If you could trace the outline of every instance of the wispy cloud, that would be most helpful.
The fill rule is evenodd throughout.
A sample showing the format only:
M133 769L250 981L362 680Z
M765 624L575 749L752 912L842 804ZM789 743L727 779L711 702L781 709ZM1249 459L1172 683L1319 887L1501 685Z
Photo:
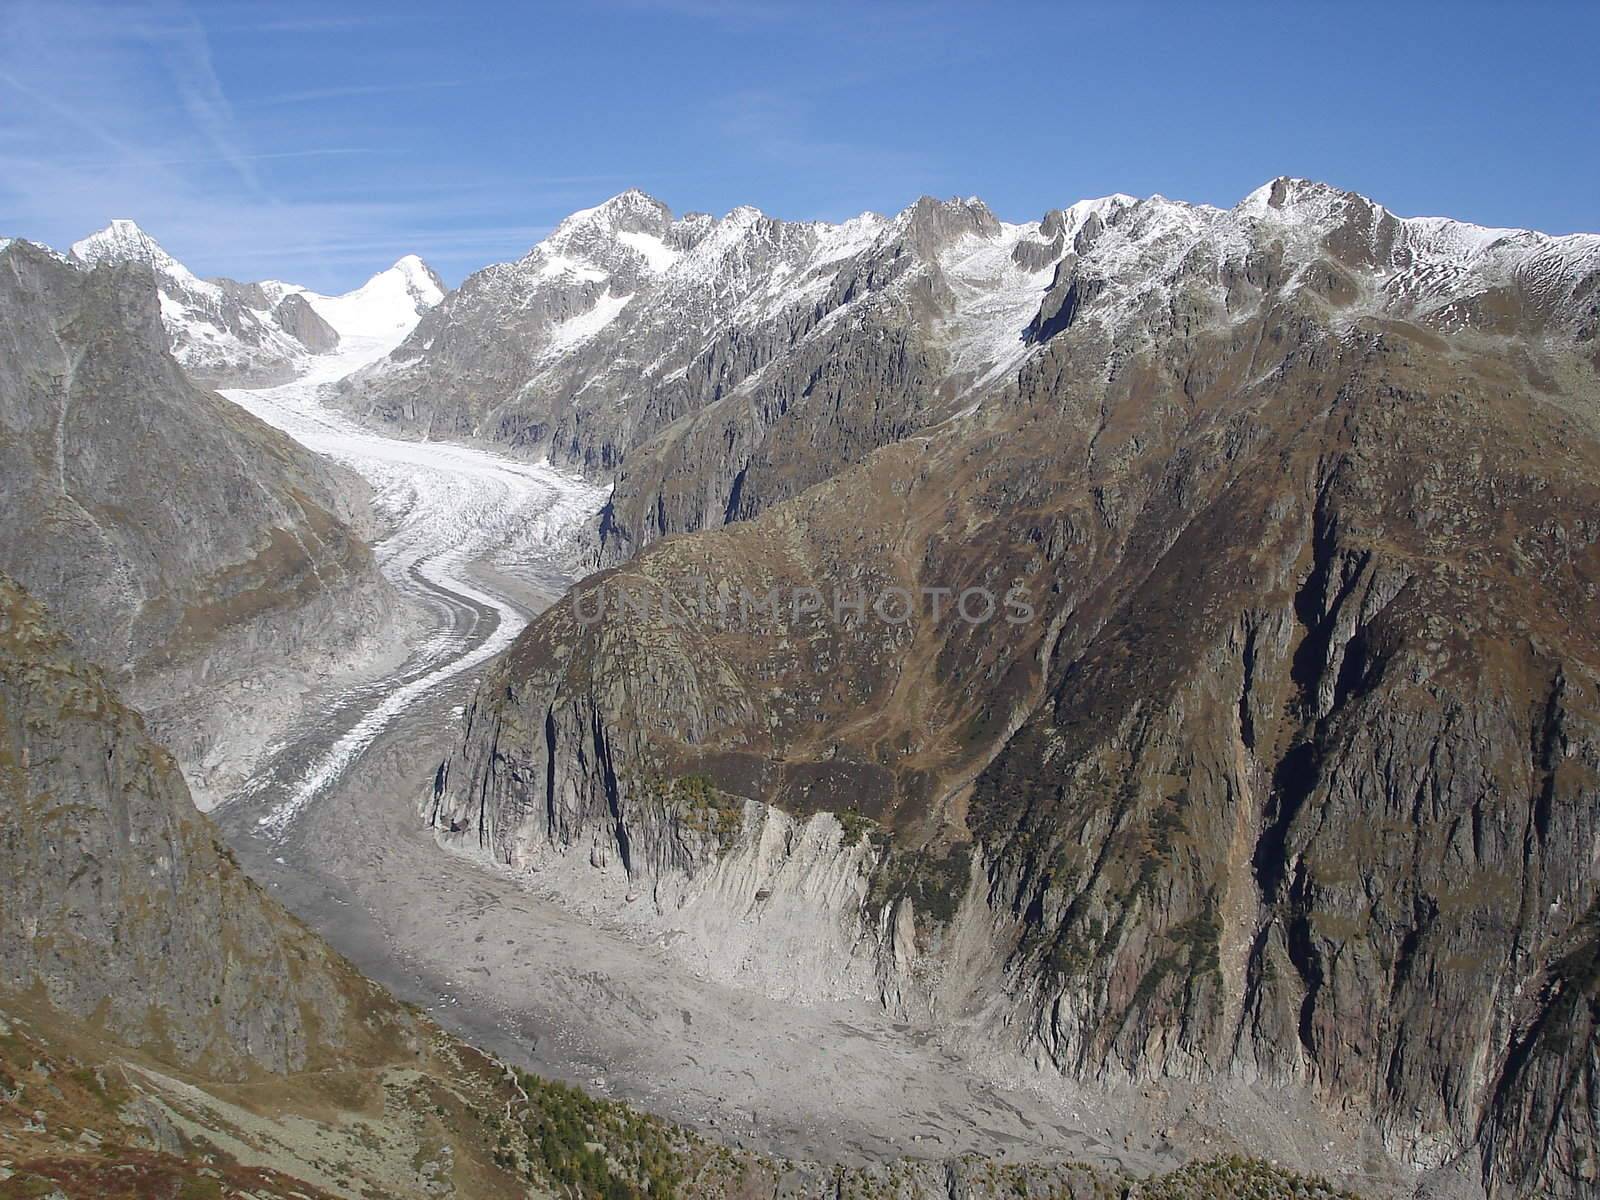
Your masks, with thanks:
M332 288L348 282L350 265L366 266L397 250L397 239L437 224L443 205L437 198L375 199L371 188L343 197L278 194L263 171L276 162L394 157L377 146L354 144L306 145L316 134L296 127L292 143L259 145L244 125L216 70L208 30L177 0L146 0L109 9L88 5L21 3L7 7L7 36L0 44L0 221L6 232L63 246L117 216L133 217L197 270L208 273L280 273L286 261L309 265L307 284ZM524 230L495 230L491 221L475 241L498 249ZM239 9L224 16L244 20L252 13Z
M140 161L149 166L174 167L232 164L241 158L250 162L263 162L378 155L388 153L372 147L330 147L322 148L231 155L227 156L209 155L164 158L141 156ZM123 160L106 158L98 159L79 159L63 158L52 164L42 159L19 159L13 159L13 165L42 169L52 166L85 171L103 170L117 166ZM4 134L0 134L0 143L6 140Z
M390 6L367 5L356 11L326 12L320 0L235 0L228 2L209 0L204 9L204 25L213 34L283 35L288 37L354 34L440 19L437 13L428 11L408 11ZM154 32L150 23L172 13L146 13L145 33ZM174 18L177 24L183 24L192 14L180 13Z
M456 79L424 79L378 84L352 84L285 92L259 98L256 103L262 105L284 105L393 94L401 94L428 90L458 88L466 85L467 81Z
M165 68L181 104L195 127L216 151L216 157L232 166L243 184L259 195L265 194L250 156L242 146L233 111L216 73L206 32L192 15L179 11L175 19L147 36Z
M78 132L86 135L107 147L127 155L136 155L136 149L112 133L100 119L56 98L50 90L39 87L0 66L0 84ZM8 138L33 140L38 136L36 131L12 125L1 131Z
M399 13L380 13L324 15L311 14L285 15L278 9L276 15L248 16L219 20L213 27L220 32L239 32L296 35L322 35L340 33L353 33L397 24L409 18Z
M882 50L885 58L921 44L947 43L950 14L973 8L950 0L875 0L871 3L828 4L812 0L595 0L611 9L657 15L716 26L725 32L753 34L770 33L791 26L802 27L809 38L824 37L833 44L871 45ZM830 62L826 76L837 65Z
M814 18L816 14L815 5L787 0L605 0L614 8L644 12L652 12L739 27L769 26L803 18L809 13Z

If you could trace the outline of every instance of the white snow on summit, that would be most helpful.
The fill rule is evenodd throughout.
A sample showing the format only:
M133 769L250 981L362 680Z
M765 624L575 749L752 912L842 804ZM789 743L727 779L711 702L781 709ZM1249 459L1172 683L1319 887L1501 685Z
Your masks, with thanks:
M414 327L421 315L443 298L445 289L437 277L417 255L407 255L387 269L376 274L359 287L341 295L327 296L296 285L270 281L262 286L286 295L292 292L301 295L342 338L382 338L397 341Z
M397 344L415 326L421 315L443 298L444 286L420 258L409 254L353 291L337 296L324 296L297 285L271 280L255 285L200 279L131 220L120 219L72 246L72 259L88 267L110 262L139 262L150 266L156 278L162 320L177 359L204 381L215 384L298 374L313 355L280 320L276 309L289 294L299 294L338 335L367 347Z
M175 356L203 382L213 383L286 370L306 353L304 346L276 322L270 310L251 306L238 288L231 291L219 283L198 278L131 220L120 219L73 245L70 257L88 267L117 262L143 263L153 270L159 297L161 316Z
M159 274L168 275L197 290L217 292L216 286L198 278L168 253L133 221L126 219L115 219L105 228L73 244L70 253L72 258L91 266L109 262L144 262Z
M1361 282L1365 293L1356 308L1423 321L1445 331L1460 330L1476 322L1475 303L1494 288L1518 288L1548 314L1567 322L1583 320L1585 283L1600 271L1600 234L1553 236L1529 230L1487 227L1443 217L1400 217L1368 198L1309 180L1280 178L1253 191L1232 212L1241 220L1270 227L1305 259L1313 258L1325 239L1337 231L1364 241L1372 260Z

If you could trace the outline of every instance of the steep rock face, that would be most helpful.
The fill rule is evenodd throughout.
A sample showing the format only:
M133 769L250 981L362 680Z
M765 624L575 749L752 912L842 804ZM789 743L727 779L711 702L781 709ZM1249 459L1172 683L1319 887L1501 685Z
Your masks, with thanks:
M272 308L274 321L312 353L326 353L335 350L339 343L339 333L322 318L306 299L300 293L289 293Z
M190 743L208 739L196 690L247 677L264 664L363 657L386 629L391 595L351 523L364 520L364 494L358 481L189 380L165 348L151 273L133 264L82 269L20 241L0 252L0 317L8 347L0 362L0 492L9 521L0 538L0 566L50 603L85 655L118 678L141 707L172 711L158 722L191 762Z
M224 1192L273 1197L485 1197L558 1194L571 1186L578 1152L600 1150L580 1178L597 1194L660 1195L673 1179L692 1196L821 1199L845 1192L932 1200L952 1192L992 1200L1005 1196L1197 1198L1225 1187L1275 1199L1350 1200L1324 1183L1251 1162L1218 1160L1146 1180L1074 1163L910 1160L861 1168L777 1160L715 1144L637 1111L514 1071L448 1038L365 981L238 870L208 820L191 806L176 766L30 597L0 574L0 1130L8 1195L161 1196Z
M38 991L53 1008L94 1024L123 1044L148 1048L174 1065L216 1078L306 1069L320 1058L369 1052L385 1035L379 1023L368 1025L376 991L270 900L235 867L213 828L194 808L173 758L146 737L140 717L120 704L99 671L81 661L35 603L7 577L0 576L0 877L0 988L22 994Z
M811 912L825 964L802 958L812 993L865 994L1078 1079L1234 1081L1290 1090L1371 1120L1396 1158L1420 1171L1468 1168L1493 1194L1585 1195L1596 1173L1594 860L1600 840L1600 654L1591 621L1600 590L1600 413L1589 336L1600 242L1400 220L1358 196L1280 180L1229 212L1115 198L1050 218L1036 240L1061 247L1050 285L1016 324L1026 354L949 419L726 529L656 545L539 619L484 682L427 805L442 836L524 869L587 859L651 898L726 974L770 984L776 967L752 933L769 903ZM951 588L940 619L862 620L835 599L891 588ZM952 595L974 586L1026 598L1027 620L953 618Z
M1077 1075L1145 1078L1215 1072L1303 1084L1335 1104L1359 1104L1376 1116L1398 1157L1431 1168L1470 1153L1503 1104L1527 1029L1594 901L1596 649L1581 618L1596 559L1592 537L1548 555L1548 532L1570 521L1589 528L1600 500L1592 486L1593 435L1529 467L1528 448L1573 427L1563 412L1413 367L1391 346L1376 378L1352 378L1300 412L1317 434L1280 443L1196 514L1080 645L1069 622L1050 695L977 782L966 820L991 857L987 900L1019 921L1006 974L1019 989L1013 1013L1054 1066ZM1579 1126L1524 1160L1538 1168L1520 1177L1491 1155L1486 1176L1510 1188L1579 1195L1593 1169L1592 1109L1575 1087ZM1593 1046L1574 1043L1563 1065L1579 1079L1593 1072ZM1560 735L1563 763L1546 747Z
M521 1194L530 1175L497 1155L489 1123L529 1095L504 1066L447 1037L364 978L243 874L208 819L194 808L174 758L148 738L140 716L120 703L101 671L85 663L40 605L0 573L0 1136L7 1156L0 1183L7 1195L144 1196L230 1194L291 1197L496 1198ZM608 1133L620 1156L641 1152L626 1132Z

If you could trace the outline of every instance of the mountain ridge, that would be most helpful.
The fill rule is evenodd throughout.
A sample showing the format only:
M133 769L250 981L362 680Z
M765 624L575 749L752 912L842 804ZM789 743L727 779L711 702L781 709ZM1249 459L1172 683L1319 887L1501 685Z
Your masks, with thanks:
M617 496L596 539L596 563L615 563L662 535L705 527L762 502L748 485L769 426L839 373L883 378L896 393L885 422L848 431L855 455L952 415L1036 354L1044 324L1082 306L1090 291L1114 284L1128 305L1169 303L1186 254L1242 254L1255 229L1273 229L1296 259L1310 262L1326 238L1349 242L1333 302L1351 314L1387 313L1492 332L1505 294L1540 294L1590 343L1600 325L1589 280L1600 262L1600 236L1493 230L1440 218L1398 218L1367 198L1309 181L1284 178L1265 184L1231 209L1115 195L1054 210L1037 223L1002 223L980 202L923 198L889 219L869 214L838 224L778 221L746 207L719 218L693 214L674 219L664 204L634 190L573 215L523 257L470 275L390 356L347 381L344 403L354 415L404 435L484 440L617 481ZM691 457L710 458L715 440L731 443L712 477L682 482L674 455L686 436L696 443ZM663 250L651 264L622 235L648 237ZM894 343L863 362L865 328ZM960 407L938 399L953 389L968 395ZM919 400L901 393L913 377ZM1078 286L1056 278L1071 270Z
M87 266L118 262L144 263L157 277L163 323L176 356L197 380L210 386L259 385L282 382L305 370L308 358L334 350L342 338L376 339L401 334L445 293L443 282L418 256L409 253L347 293L328 297L299 285L273 280L251 283L198 277L132 220L120 219L73 244L67 258Z
M87 657L111 673L180 753L198 795L215 800L217 780L249 767L253 725L263 744L286 704L254 681L321 664L361 662L384 652L398 613L362 534L372 526L365 485L348 471L312 453L192 380L169 351L157 278L146 263L115 261L87 267L20 242L0 250L0 313L14 350L0 361L0 490L10 520L0 538L0 566L51 606Z

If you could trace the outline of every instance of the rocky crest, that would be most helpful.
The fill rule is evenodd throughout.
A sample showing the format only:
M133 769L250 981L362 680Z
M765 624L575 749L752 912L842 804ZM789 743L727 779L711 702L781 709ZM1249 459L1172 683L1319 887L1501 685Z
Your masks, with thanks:
M614 563L666 533L696 529L753 513L951 411L951 381L987 372L1022 350L1019 336L992 344L992 329L1048 282L1049 246L1031 228L1001 225L979 202L923 202L890 221L870 213L840 225L782 222L745 207L718 219L695 213L675 220L661 203L633 191L572 217L519 263L495 265L467 279L389 358L350 381L347 402L362 417L426 436L485 438L617 479L616 495L598 534L598 557ZM802 456L796 447L818 442L815 455Z
M292 292L285 295L272 310L274 321L313 354L332 352L339 346L339 334L311 305L301 293Z
M1600 587L1600 241L1397 218L1359 195L1282 179L1225 211L1121 196L1064 209L1015 238L971 205L915 205L829 277L826 293L849 311L795 346L827 345L791 389L775 356L719 397L703 391L654 436L627 449L611 521L629 550L679 530L726 527L653 545L535 622L485 680L426 806L442 837L525 870L583 858L640 894L724 974L799 994L863 994L1046 1072L1111 1082L1174 1079L1282 1091L1369 1121L1394 1160L1420 1177L1464 1176L1490 1195L1586 1196L1600 1171L1596 851L1600 836L1600 649L1591 626ZM893 587L1023 593L1028 621L918 618L900 625L841 613L828 597ZM1001 249L1018 270L1042 272L996 319L997 291L962 291ZM811 923L794 970L763 939L799 914ZM722 600L647 616L617 597L706 594ZM730 605L776 588L781 602L725 617ZM740 439L762 411L778 415L756 444Z

